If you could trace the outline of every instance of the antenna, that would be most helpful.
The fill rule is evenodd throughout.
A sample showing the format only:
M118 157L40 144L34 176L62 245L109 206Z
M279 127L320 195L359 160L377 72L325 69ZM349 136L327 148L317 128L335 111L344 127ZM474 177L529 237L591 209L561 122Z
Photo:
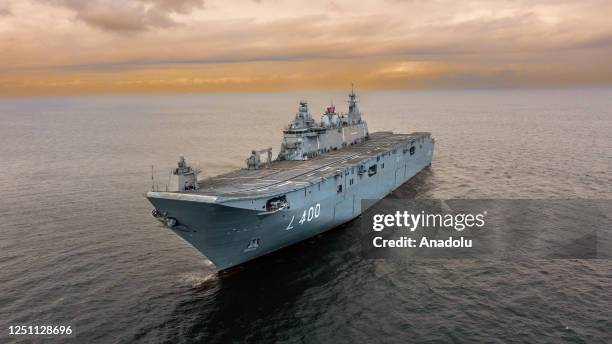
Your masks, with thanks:
M170 169L169 172L168 179L168 183L166 185L166 191L170 190L169 189L169 186L171 182L171 178L173 170L174 169Z
M155 191L155 187L154 174L154 165L151 165L151 174L152 186L152 190L150 191Z
M345 102L349 103L352 103L354 104L358 102L357 96L354 92L354 83L351 83L351 92L348 94L349 100Z

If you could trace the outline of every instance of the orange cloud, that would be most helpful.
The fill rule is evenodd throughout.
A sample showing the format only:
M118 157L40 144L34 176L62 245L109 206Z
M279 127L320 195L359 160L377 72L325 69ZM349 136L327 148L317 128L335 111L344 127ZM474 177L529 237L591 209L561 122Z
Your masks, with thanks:
M271 91L293 89L341 88L353 80L365 88L441 87L497 87L579 85L612 84L612 66L607 62L612 51L612 23L606 14L612 12L612 3L602 0L518 1L412 1L347 1L300 0L283 2L171 0L8 0L0 12L0 42L0 95L147 92Z

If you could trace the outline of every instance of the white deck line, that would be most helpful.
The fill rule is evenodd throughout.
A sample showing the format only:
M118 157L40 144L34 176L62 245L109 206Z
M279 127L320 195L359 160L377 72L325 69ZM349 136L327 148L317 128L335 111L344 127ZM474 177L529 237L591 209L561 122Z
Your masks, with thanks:
M152 198L175 200L188 201L204 203L215 203L218 198L217 196L212 196L197 194L188 194L168 192L157 192L151 191L147 193L147 197Z
M276 185L277 187L281 187L289 184L293 182L291 181L284 181L286 182Z

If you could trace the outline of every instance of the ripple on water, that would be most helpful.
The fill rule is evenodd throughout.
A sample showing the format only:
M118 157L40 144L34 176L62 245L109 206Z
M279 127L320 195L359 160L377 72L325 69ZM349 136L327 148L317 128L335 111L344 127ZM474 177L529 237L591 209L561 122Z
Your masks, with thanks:
M206 177L239 167L251 147L278 147L281 130L289 119L296 100L307 96L312 109L321 109L329 102L330 92L301 94L181 95L0 100L0 184L4 185L0 205L0 325L30 322L66 323L75 326L78 340L93 343L120 342L321 342L409 342L490 341L492 337L504 342L610 342L611 269L610 260L417 260L400 262L367 260L360 254L357 224L351 223L227 273L216 274L209 261L150 217L144 194L151 186L151 164L155 164L155 180L164 184L179 152L200 163ZM372 130L431 131L436 139L433 166L393 193L392 198L551 198L612 199L610 164L612 121L609 90L531 90L527 91L409 91L362 93L361 104ZM257 131L251 126L257 108Z

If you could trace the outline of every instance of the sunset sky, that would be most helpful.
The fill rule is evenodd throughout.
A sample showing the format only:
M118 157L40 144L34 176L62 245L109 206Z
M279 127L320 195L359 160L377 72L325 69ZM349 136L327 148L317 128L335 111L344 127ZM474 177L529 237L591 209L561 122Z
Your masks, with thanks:
M595 86L612 84L612 0L457 1L447 0L328 1L236 0L0 0L0 96L174 92L277 91L311 89L344 89L353 81L363 89L427 88L479 88L553 86Z

